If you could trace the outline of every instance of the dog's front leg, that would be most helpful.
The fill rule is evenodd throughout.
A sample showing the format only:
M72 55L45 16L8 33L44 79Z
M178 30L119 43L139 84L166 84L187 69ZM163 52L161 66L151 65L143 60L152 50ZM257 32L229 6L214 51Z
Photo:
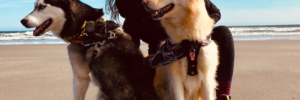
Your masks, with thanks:
M163 66L166 67L168 72L166 72L170 75L168 75L169 83L169 88L171 99L169 100L185 100L184 94L184 90L182 80L182 75L180 75L182 70L180 70L181 66L177 66L181 64L179 64L175 62L173 63L172 63L168 66Z
M216 95L215 97L216 93L215 91L217 83L216 82L214 79L214 77L203 77L202 83L201 86L201 91L202 99L205 100L216 100ZM203 74L207 74L205 75L202 76L210 76L210 75L206 75L209 74L210 73L203 73Z
M202 75L200 74L203 78L201 81L201 95L203 99L204 100L216 100L216 89L217 83L215 77L216 76L216 72L218 64L218 51L217 46L214 41L211 44L207 46L202 48L202 51L198 54L203 54L198 56L198 62L201 62L202 60L202 63L197 63L199 64L198 67L203 70L201 70L202 71Z
M201 73L198 75L203 76L203 79L201 81L201 96L203 100L216 100L216 89L217 83L215 79L216 67L216 65L217 63L210 64L206 63L202 63L209 67L205 68L203 68L203 72L201 75ZM199 69L198 71L200 71Z
M89 69L87 69L77 68L80 67L86 67L88 68L88 66L86 66L74 65L73 67L72 65L73 73L73 96L74 100L83 100L85 99L85 95L87 91L89 84L90 80L89 73L90 72Z
M87 91L89 84L90 80L90 76L89 75L90 71L89 66L88 66L90 62L89 59L86 59L86 50L79 46L74 44L70 44L68 47L69 59L72 66L73 74L73 99L76 100L83 100L85 99L85 95Z

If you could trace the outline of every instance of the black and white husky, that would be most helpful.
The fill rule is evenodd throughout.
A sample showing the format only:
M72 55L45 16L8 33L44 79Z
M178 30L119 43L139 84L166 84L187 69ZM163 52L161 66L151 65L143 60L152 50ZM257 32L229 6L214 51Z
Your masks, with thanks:
M90 79L89 73L91 73L93 81L100 89L97 99L100 100L158 100L158 97L153 86L153 77L150 76L146 66L145 59L137 46L131 41L131 37L118 28L119 26L113 22L102 19L103 13L102 9L95 9L85 4L78 0L37 0L35 3L35 7L34 11L20 21L25 27L29 28L36 27L33 33L34 36L40 36L50 30L58 37L67 42L71 42L68 48L69 59L71 63L73 71L73 88L74 100L84 100L87 89L89 85Z

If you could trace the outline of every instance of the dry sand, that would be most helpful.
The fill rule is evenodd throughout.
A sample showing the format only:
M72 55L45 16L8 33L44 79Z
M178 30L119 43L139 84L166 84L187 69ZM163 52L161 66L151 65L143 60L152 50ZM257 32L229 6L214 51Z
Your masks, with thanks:
M234 100L300 100L300 41L240 41L236 42L235 41L236 53L235 67L231 95ZM66 45L12 45L10 46L0 46L0 100L69 100L73 99L72 94L72 72L67 53ZM86 97L86 100L94 100L97 92L97 88L91 84ZM145 55L147 52L147 45L142 43L141 48Z

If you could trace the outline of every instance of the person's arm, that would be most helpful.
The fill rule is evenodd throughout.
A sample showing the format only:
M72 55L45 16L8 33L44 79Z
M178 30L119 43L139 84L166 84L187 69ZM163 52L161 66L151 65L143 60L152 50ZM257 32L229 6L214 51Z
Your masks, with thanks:
M146 11L144 7L142 5L142 0L116 0L115 2L119 12L122 17L127 18L141 18L145 17L150 16L150 13Z
M216 23L220 20L221 16L220 10L209 0L205 0L205 3L207 11L209 15L213 20L214 18L215 23Z

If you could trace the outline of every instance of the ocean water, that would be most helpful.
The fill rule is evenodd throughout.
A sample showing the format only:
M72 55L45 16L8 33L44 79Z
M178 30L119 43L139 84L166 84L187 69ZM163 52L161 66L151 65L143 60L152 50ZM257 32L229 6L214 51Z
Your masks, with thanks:
M232 33L233 37L235 41L240 40L300 40L300 25L270 25L268 26L229 26L229 28Z
M0 45L12 45L29 44L65 44L67 43L52 34L52 32L48 32L41 36L33 36L33 31L0 31Z
M300 40L300 25L272 25L268 26L228 26L228 27L232 33L233 37L235 41L243 41L248 40L246 41L271 40ZM0 31L0 45L12 45L33 44L68 44L52 34L52 32L48 32L42 36L33 36L33 31Z

